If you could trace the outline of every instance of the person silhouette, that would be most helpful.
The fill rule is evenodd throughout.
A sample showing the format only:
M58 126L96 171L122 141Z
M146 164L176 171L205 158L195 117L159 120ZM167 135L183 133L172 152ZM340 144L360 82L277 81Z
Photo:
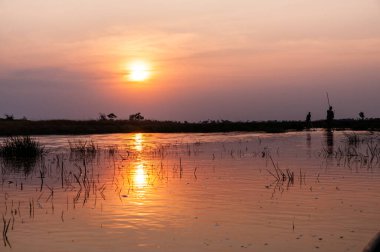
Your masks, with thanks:
M306 127L307 129L311 128L311 112L308 112L307 116L306 117Z
M327 116L326 120L327 124L327 128L330 129L332 128L332 126L334 118L334 112L331 105L330 107L329 105L329 109L327 111Z

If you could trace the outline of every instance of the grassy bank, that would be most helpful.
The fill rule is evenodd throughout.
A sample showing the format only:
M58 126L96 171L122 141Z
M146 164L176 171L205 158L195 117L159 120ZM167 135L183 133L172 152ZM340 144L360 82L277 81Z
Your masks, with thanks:
M305 125L304 121L276 121L254 122L206 121L205 122L193 123L169 121L162 121L144 120L140 121L120 120L92 120L84 121L62 120L34 121L24 120L0 120L0 136L25 135L74 134L91 134L114 133L146 132L167 133L192 132L227 132L238 131L275 132L298 131L304 129ZM367 130L380 131L380 119L355 120L351 119L345 119L334 121L334 128L338 130L348 129L357 130ZM313 121L312 126L316 128L322 128L326 127L325 121Z

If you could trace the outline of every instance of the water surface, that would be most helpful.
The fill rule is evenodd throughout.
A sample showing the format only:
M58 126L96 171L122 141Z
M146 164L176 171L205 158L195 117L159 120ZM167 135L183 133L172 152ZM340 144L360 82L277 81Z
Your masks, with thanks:
M1 175L0 210L9 226L2 251L231 251L360 251L380 227L380 171L378 155L371 160L371 150L380 143L378 136L363 132L358 134L365 140L350 145L344 132L327 133L323 131L276 134L240 133L216 134L117 134L74 136L52 136L36 137L50 151L42 159L17 164L1 160ZM95 145L97 150L85 152L70 151L69 140L73 146L80 142Z

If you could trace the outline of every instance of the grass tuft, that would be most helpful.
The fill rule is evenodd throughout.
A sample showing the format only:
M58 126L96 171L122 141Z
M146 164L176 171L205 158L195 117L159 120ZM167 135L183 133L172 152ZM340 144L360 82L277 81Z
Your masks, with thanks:
M43 145L42 145L36 140L28 136L24 136L20 137L12 137L5 139L1 145L0 146L0 156L7 158L32 158L40 156L44 154L45 153L45 149Z

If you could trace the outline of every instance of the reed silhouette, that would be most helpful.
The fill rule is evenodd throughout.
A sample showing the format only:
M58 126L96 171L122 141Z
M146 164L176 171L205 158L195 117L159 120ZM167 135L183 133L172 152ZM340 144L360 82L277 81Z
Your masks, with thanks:
M44 146L37 141L33 139L28 136L22 137L14 137L6 138L0 145L0 157L5 167L9 168L15 172L22 172L28 175L33 169L38 160L45 154L45 150Z
M28 136L25 136L21 137L14 137L6 138L0 146L0 156L5 157L14 157L19 158L26 157L24 158L33 157L38 157L44 154L45 150L43 145L42 145L36 140Z

